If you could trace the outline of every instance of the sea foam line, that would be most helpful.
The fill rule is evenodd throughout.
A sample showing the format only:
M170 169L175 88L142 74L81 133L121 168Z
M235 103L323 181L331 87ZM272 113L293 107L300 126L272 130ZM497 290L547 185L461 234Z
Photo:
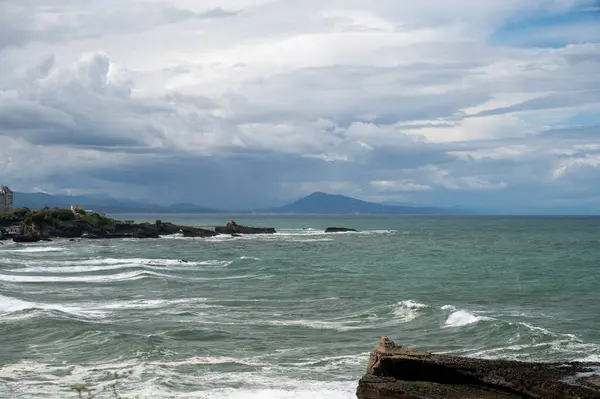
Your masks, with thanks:
M137 267L138 268L163 271L168 270L186 270L196 267L226 267L232 264L232 261L221 261L217 260L199 261L186 261L178 259L160 259L126 258L122 259L112 258L105 258L103 259L91 259L75 261L36 261L33 266L6 269L7 271L21 273L82 273L94 271L113 270ZM26 262L27 265L32 264L32 262ZM44 265L37 266L40 262ZM58 265L56 266L45 266L47 265Z
M0 253L4 252L11 253L35 253L52 252L56 252L65 251L66 248L62 247L53 247L49 246L37 247L39 246L33 247L26 247L15 249L9 248L11 249L0 249Z
M143 279L146 278L156 278L177 279L178 277L166 274L142 270L109 275L89 276L91 275L73 276L43 276L21 275L12 275L0 274L0 281L11 282L36 283L50 283L71 282L94 283L99 283L123 281Z

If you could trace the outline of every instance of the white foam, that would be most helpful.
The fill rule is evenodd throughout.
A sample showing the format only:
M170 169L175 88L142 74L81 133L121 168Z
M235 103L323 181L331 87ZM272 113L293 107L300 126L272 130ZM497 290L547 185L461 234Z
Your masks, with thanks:
M63 247L53 247L49 246L41 247L35 247L31 246L33 247L27 247L16 249L0 249L0 252L23 253L33 253L52 252L56 252L63 251L66 249Z
M328 387L326 383L321 383L324 385L320 388L310 389L302 389L300 388L292 390L272 389L225 389L212 392L203 392L200 397L208 399L291 399L351 399L356 397L356 387L351 387L351 383L348 383L349 387L344 389L339 387Z
M200 305L208 300L205 298L186 298L184 299L155 299L151 300L147 299L131 300L124 300L107 302L96 304L85 304L82 306L88 306L93 309L110 310L125 310L148 309L159 309L182 304L193 304L195 308L200 307L204 308L211 307L218 307L218 305Z
M419 317L420 313L420 310L425 309L430 307L425 304L420 303L410 300L405 300L397 303L392 311L396 319L402 322L409 322Z
M305 327L322 330L326 330L347 331L359 329L363 328L365 326L355 325L361 323L357 321L333 322L335 321L307 320L268 320L270 321L265 321L265 323L278 326L298 326Z
M230 357L208 356L202 357L198 356L194 356L180 361L166 362L153 362L153 364L165 366L170 367L175 367L193 365L220 364L238 363L238 360Z
M61 282L73 282L96 283L135 280L146 278L158 277L159 278L177 278L174 276L148 271L132 271L134 272L129 272L111 275L89 276L47 276L15 275L10 275L0 274L0 281L11 282L33 282L38 283Z
M89 317L101 317L105 316L105 312L97 311L89 309L86 310L79 307L67 306L55 304L32 302L4 296L0 294L0 316L4 317L13 313L29 310L38 309L44 311L57 311L78 316ZM30 315L25 316L18 319L34 317Z
M397 230L393 230L389 229L387 230L374 230L360 231L357 233L368 234L393 234L397 232Z
M465 310L457 310L449 315L445 323L445 327L460 327L469 325L477 323L483 320L490 320L490 318L476 315Z
M257 261L261 260L260 258L249 256L241 256L240 259L243 260L253 260Z
M333 368L338 368L344 366L360 366L366 363L369 357L369 352L365 353L352 355L346 355L329 357L325 357L284 364L287 367L292 366L302 368L307 368L313 371L322 371L324 372ZM325 365L319 367L320 363Z
M600 363L600 354L595 354L593 355L589 355L585 357L574 360L580 362L585 362ZM595 367L595 372L598 374L600 374L600 369L598 366L596 369Z
M528 323L524 322L520 322L516 324L518 324L523 326L529 329L530 330L540 333L543 335L553 336L557 334L550 331L540 327L534 326ZM508 323L511 324L513 323Z
M194 365L219 364L229 360L219 357L194 357L178 362L163 362L141 363L131 361L83 366L77 365L52 365L25 361L0 367L0 378L17 380L0 385L0 396L8 390L15 393L14 397L64 397L66 387L81 383L92 387L96 393L111 385L112 381L104 379L107 372L116 372L129 374L125 381L119 384L119 394L129 397L144 398L209 398L213 399L250 398L309 399L307 398L344 399L355 398L356 381L318 381L299 378L292 378L276 374L272 376L271 371L223 373L216 372L188 373L183 374L178 368L179 366ZM186 392L179 390L179 382L182 386L195 387L196 391ZM163 381L173 381L166 387Z
M196 267L200 266L225 267L229 266L233 262L229 261L212 260L204 261L185 261L178 259L157 259L135 258L103 258L101 259L90 259L74 261L54 261L50 260L36 261L32 267L7 269L12 272L27 273L84 273L94 271L114 270L135 267L153 270L185 270L192 267ZM25 264L32 264L32 262L28 262Z
M316 230L312 229L308 230L288 229L281 229L271 236L277 237L280 236L280 237L293 236L317 236L324 235L326 234L324 230Z
M291 242L305 243L324 242L328 242L333 241L333 239L323 238L317 239L313 239L307 238L309 239L295 239L287 240Z

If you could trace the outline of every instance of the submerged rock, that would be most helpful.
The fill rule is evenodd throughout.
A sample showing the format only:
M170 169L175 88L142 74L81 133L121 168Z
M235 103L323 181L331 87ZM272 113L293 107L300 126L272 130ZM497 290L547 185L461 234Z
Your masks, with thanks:
M590 363L534 363L500 360L489 360L434 354L397 345L387 337L381 337L380 345L371 352L366 373L359 382L357 393L358 399L426 399L493 398L510 399L514 398L557 399L600 399L600 364Z
M357 230L356 229L340 227L328 227L325 231L325 233L345 232L357 232Z

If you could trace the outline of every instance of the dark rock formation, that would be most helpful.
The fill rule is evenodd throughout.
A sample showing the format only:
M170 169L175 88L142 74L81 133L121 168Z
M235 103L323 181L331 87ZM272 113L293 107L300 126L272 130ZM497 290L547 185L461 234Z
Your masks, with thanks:
M31 243L38 242L42 240L42 236L35 234L28 234L24 235L17 235L13 236L13 241L17 243Z
M219 226L215 227L215 232L219 234L226 234L230 235L237 234L273 234L277 231L273 228L269 228L251 227L247 226L239 225L233 221L229 221L225 226Z
M218 233L213 231L195 227L186 226L178 225L168 222L164 222L157 220L155 224L155 228L159 235L169 235L181 233L185 237L212 237L218 235Z
M358 399L422 399L495 398L506 399L519 398L542 399L600 399L600 364L588 363L533 363L499 360L488 360L433 354L396 345L388 337L382 337L379 346L371 352L366 375L359 381L357 395Z
M137 231L122 233L124 232L119 233L110 231L100 231L93 233L84 233L80 238L91 239L108 239L131 238L159 238L159 235L154 231L148 231L141 230Z
M357 230L349 228L337 227L328 227L325 231L325 233L345 232L357 232Z

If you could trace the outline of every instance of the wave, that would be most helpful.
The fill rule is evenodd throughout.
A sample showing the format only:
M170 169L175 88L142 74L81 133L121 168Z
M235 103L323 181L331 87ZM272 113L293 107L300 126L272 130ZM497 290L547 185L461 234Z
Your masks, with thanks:
M153 278L176 279L176 276L149 271L142 270L109 275L101 275L95 276L91 275L75 276L42 276L20 275L12 275L0 274L0 281L8 282L29 283L50 283L71 282L94 283L102 283L124 281L130 281L148 278Z
M419 317L421 311L424 309L431 308L427 305L410 300L405 300L397 303L394 307L392 311L396 319L402 322L409 322L414 320Z
M294 367L302 369L308 369L314 371L325 372L334 368L349 366L362 366L367 363L369 356L369 352L357 354L325 357L314 359L301 359L300 361L286 362L278 362L283 367Z
M312 320L268 320L263 323L278 326L288 327L292 326L297 327L303 327L321 330L335 330L340 332L361 329L365 328L365 326L361 326L359 321L334 321Z
M21 320L45 316L57 312L79 318L107 318L112 313L123 311L138 310L152 310L167 309L171 312L181 305L188 305L193 306L192 310L214 308L221 308L221 305L211 304L207 304L208 299L204 298L160 299L147 300L147 299L113 301L101 302L78 302L70 305L66 305L38 302L33 302L0 295L0 314L4 321Z
M226 267L232 264L232 261L211 260L205 261L188 261L180 259L158 259L136 258L101 258L99 259L90 259L74 261L55 261L49 260L30 262L25 263L35 265L42 264L42 266L34 266L6 269L11 272L26 273L82 273L96 271L112 270L136 267L137 268L155 270L186 270L193 267Z
M315 239L320 238L329 237L328 240L333 240L333 236L356 235L391 234L396 233L396 230L367 230L352 232L325 233L325 229L281 229L273 234L252 234L248 235L244 234L238 237L234 237L227 235L221 235L204 239L207 242L227 242L231 240L281 240L294 242L293 239L305 238L309 238L313 237ZM302 243L307 241L298 241ZM179 238L183 240L187 238Z
M158 362L153 362L152 364L169 367L176 367L194 365L203 365L222 364L237 363L238 359L230 358L232 357L210 356L206 356L202 357L198 356L194 356L180 361Z
M451 311L451 314L447 318L445 322L445 327L462 327L477 323L481 321L485 321L494 320L493 318L485 316L480 316L466 310L462 309L457 309L451 305L445 305L440 308L445 311Z
M57 312L69 315L86 318L93 317L101 317L105 316L105 312L91 309L81 309L80 307L68 306L56 304L32 302L4 296L0 294L0 315L4 319L2 321L19 319L20 320L35 317L37 316L36 312L42 314L47 314L53 312ZM9 318L6 316L14 316Z
M0 249L0 253L4 252L13 253L32 253L55 252L59 252L67 250L63 247L43 246L44 247L36 246L29 247L25 247L16 249L9 248L11 249Z
M194 356L180 360L167 360L144 362L134 360L84 365L73 364L65 365L38 363L27 361L3 365L0 369L0 378L5 380L0 386L0 396L48 398L63 397L66 389L70 386L81 383L91 386L98 392L113 383L107 375L118 372L125 377L118 390L123 396L141 398L185 397L194 398L198 397L218 399L225 398L304 398L347 399L355 396L356 380L324 381L318 378L312 379L305 375L300 378L272 373L272 365L265 365L253 359L238 359L221 356ZM227 364L246 365L252 367L254 371L238 371L232 372L212 371L211 366ZM201 373L191 373L181 368L186 366L208 368Z
M201 308L212 308L221 307L218 305L209 305L204 303L209 300L206 298L184 298L182 299L154 299L150 300L146 299L130 300L113 301L97 304L82 304L82 306L89 306L93 309L108 310L142 310L168 308L179 305L194 305L194 309Z
M309 238L305 239L294 239L288 240L289 242L306 243L325 242L330 242L335 240L327 238L323 238L317 239L318 238L312 239Z
M488 359L495 359L499 358L511 360L528 361L569 361L596 362L600 361L600 345L593 343L584 343L578 339L570 338L561 338L560 334L556 334L551 337L547 337L547 341L543 342L509 345L502 345L486 349L476 351L464 350L463 353L473 357Z
M356 396L356 382L343 382L339 383L331 382L321 382L299 381L297 387L288 389L266 388L244 388L242 389L228 388L203 393L202 397L208 399L287 399L312 399L316 398L329 399L348 399Z

